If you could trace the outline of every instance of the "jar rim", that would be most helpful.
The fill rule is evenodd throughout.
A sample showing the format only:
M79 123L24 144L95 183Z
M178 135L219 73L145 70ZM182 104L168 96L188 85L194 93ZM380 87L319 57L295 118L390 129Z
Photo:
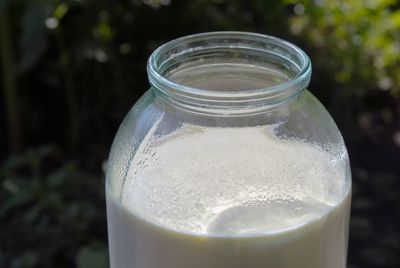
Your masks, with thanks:
M297 46L287 41L273 36L256 33L233 31L219 31L194 34L178 38L163 44L154 51L149 58L147 68L150 84L159 91L168 97L175 96L178 101L185 99L186 103L200 99L212 100L214 102L212 106L215 106L215 101L220 102L247 102L254 100L268 100L269 103L281 101L297 95L307 87L310 81L311 73L311 61L305 52ZM214 90L194 87L182 84L171 79L163 73L163 69L168 61L175 62L179 62L179 58L185 58L185 56L207 50L219 49L221 48L236 50L244 49L256 51L262 55L273 54L278 56L284 61L296 67L296 71L294 75L287 80L267 87L242 90Z

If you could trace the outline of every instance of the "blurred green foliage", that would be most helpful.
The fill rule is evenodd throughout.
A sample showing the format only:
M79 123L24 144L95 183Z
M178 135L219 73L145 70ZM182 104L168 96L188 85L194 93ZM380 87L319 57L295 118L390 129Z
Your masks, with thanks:
M323 50L326 56L320 64L324 64L334 75L335 82L364 94L372 90L388 90L395 95L400 94L400 14L399 3L395 0L354 0L350 1L322 0L315 1L311 0L302 1L288 0L284 2L294 4L295 16L291 18L290 28L293 34L304 37L318 49Z
M400 67L400 2L393 0L256 0L250 1L230 0L76 0L0 0L0 53L1 66L0 127L0 267L22 268L27 267L107 267L106 228L102 166L119 123L132 105L147 89L146 61L151 52L159 45L178 36L199 32L219 30L246 30L275 35L298 44L310 55L313 63L313 75L310 89L330 111L341 129L349 149L353 172L353 206L350 236L349 268L400 267L400 230L400 210L397 190L400 186Z
M37 149L29 150L25 153L8 158L1 166L0 175L3 179L0 191L0 221L2 225L0 235L0 267L70 267L76 264L78 268L100 267L106 267L108 263L104 236L98 236L105 233L106 223L105 217L103 187L102 179L85 173L77 169L76 163L64 160L61 153L55 146L42 146Z

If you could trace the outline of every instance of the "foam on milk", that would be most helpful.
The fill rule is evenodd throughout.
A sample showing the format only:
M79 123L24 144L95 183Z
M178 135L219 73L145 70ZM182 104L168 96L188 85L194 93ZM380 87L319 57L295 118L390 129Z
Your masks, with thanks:
M332 155L315 145L295 140L280 139L274 133L274 126L238 128L215 128L185 125L179 131L159 139L145 140L138 149L129 169L122 192L121 203L129 212L146 221L172 231L202 236L255 236L278 233L297 228L324 216L344 199L350 187L345 180L345 168L334 159Z

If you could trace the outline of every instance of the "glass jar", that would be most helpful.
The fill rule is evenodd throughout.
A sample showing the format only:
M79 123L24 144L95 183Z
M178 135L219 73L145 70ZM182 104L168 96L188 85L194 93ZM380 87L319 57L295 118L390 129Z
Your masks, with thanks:
M246 32L214 32L186 36L164 44L153 53L148 62L148 74L151 87L132 108L119 128L109 156L106 184L108 226L111 268L118 268L253 268L265 267L278 268L345 268L346 262L351 184L348 156L342 137L330 115L315 97L306 90L311 77L311 64L307 55L298 46L274 37Z

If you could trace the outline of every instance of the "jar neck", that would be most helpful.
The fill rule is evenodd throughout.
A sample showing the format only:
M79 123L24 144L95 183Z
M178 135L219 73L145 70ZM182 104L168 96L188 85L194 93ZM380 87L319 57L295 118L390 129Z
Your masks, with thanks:
M299 47L280 39L265 35L242 32L212 32L187 36L170 41L157 49L150 57L148 63L148 70L149 80L156 94L174 105L183 109L199 113L228 115L249 114L259 113L265 110L285 103L301 93L309 85L311 73L311 64L307 55Z

